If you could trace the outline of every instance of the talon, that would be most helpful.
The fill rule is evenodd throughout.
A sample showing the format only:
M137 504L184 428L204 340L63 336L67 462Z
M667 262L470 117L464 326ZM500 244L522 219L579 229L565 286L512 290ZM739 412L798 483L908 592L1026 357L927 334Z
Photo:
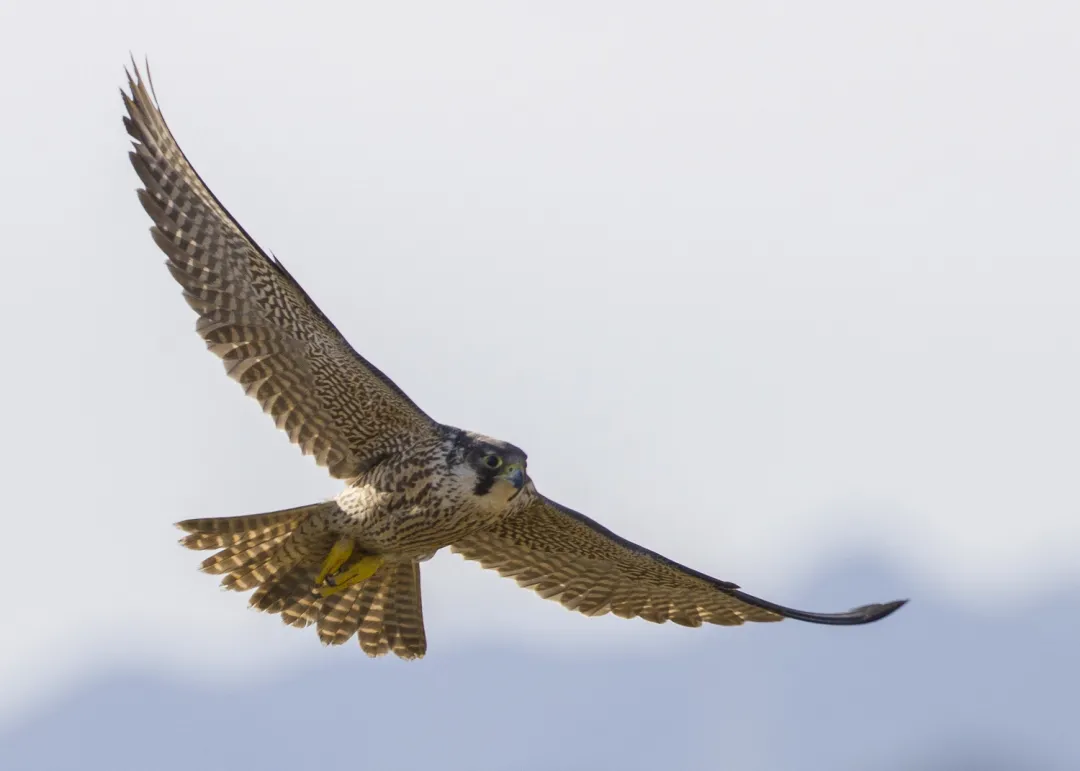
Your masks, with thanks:
M316 585L322 585L330 575L334 574L342 567L352 554L354 547L353 539L343 536L336 541L322 564L321 569L316 579Z
M365 556L340 574L332 575L326 579L326 584L319 587L320 594L324 597L328 597L340 592L348 587L365 581L373 575L385 562L384 558L379 556Z

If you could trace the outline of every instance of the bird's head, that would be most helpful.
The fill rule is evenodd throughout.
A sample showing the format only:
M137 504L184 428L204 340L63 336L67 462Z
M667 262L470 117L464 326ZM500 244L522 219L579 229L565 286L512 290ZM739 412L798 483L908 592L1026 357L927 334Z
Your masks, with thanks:
M529 483L527 472L527 455L523 450L509 443L477 434L467 433L461 449L461 466L472 482L472 494L494 504L503 505L516 497Z

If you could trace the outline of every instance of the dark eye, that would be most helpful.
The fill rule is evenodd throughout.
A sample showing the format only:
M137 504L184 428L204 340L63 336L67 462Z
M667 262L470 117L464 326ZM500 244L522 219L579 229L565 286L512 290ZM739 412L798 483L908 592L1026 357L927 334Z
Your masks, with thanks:
M482 460L483 464L490 469L498 469L503 463L502 459L498 455L492 454L488 454Z

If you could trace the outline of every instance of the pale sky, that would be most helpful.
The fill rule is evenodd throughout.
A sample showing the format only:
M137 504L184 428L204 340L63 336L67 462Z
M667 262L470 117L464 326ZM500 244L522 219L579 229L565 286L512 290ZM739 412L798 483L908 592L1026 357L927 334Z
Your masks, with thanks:
M0 637L0 721L116 659L140 660L163 671L255 673L261 664L331 656L315 638L245 609L246 596L220 592L196 567L202 555L178 548L175 520L282 509L335 495L337 484L295 449L204 349L137 202L119 93L128 52L149 57L163 111L195 168L261 245L277 254L352 343L438 420L498 436L526 448L537 488L634 540L770 599L789 601L809 574L856 555L906 575L912 605L931 593L994 615L1080 578L1080 302L1080 142L1080 10L1070 2L751 3L215 3L7 3L0 11L0 230L5 236L5 346L5 534L0 540L0 582L8 588ZM706 631L576 616L450 554L423 567L429 646L466 647L478 641L672 647ZM854 584L831 611L891 598Z

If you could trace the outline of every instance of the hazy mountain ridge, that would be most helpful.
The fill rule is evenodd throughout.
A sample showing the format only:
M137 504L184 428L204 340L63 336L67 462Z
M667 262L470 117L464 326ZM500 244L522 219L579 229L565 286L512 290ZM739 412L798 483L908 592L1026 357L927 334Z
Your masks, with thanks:
M0 735L0 769L170 769L303 768L312 764L415 769L436 762L447 769L654 768L845 770L1056 771L1080 767L1080 738L1072 730L1080 673L1065 642L1080 637L1080 586L996 617L980 616L923 595L887 622L859 629L766 626L703 631L700 642L667 651L592 653L579 657L505 648L439 651L420 664L338 658L327 666L279 672L263 683L233 690L181 684L153 673L116 671L100 676L57 702L54 708ZM883 598L903 582L853 568L821 579L801 602L822 608L855 585Z

